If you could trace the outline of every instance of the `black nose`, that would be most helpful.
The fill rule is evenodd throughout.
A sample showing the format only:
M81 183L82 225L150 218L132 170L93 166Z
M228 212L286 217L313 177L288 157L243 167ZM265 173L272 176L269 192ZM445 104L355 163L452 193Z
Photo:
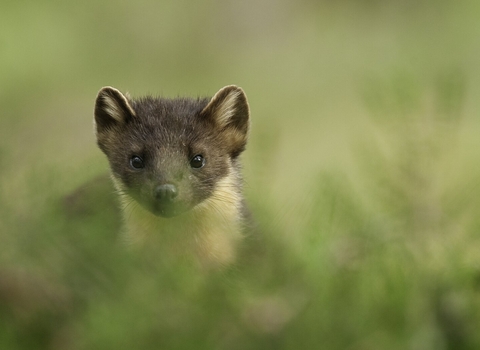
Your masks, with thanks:
M154 195L157 200L167 202L172 202L177 196L178 192L176 187L172 184L162 184L164 185L157 186L154 191Z

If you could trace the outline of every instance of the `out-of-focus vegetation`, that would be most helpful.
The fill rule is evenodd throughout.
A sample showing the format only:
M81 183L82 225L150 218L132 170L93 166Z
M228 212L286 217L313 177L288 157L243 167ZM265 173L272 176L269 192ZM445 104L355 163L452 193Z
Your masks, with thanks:
M480 5L479 1L366 1L146 1L124 2L102 1L63 2L55 1L4 1L0 19L0 349L479 349L480 299L480 125L478 118L480 107ZM149 93L167 95L211 95L227 83L243 86L249 98L253 124L250 143L244 158L247 197L263 237L250 239L245 260L229 270L205 275L159 254L154 246L139 253L126 250L117 239L120 222L109 182L102 175L107 173L107 161L96 147L92 128L92 108L97 90L108 84L137 96Z

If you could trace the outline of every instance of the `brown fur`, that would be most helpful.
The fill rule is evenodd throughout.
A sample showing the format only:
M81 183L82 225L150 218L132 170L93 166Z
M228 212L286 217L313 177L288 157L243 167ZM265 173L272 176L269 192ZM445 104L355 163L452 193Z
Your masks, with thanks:
M110 164L112 178L122 200L125 232L129 240L135 243L148 242L152 236L158 238L173 251L194 257L203 265L211 266L226 265L234 262L237 242L241 239L245 209L242 195L239 156L245 148L250 125L248 103L243 90L235 86L226 86L210 99L191 99L185 98L169 99L149 97L134 99L109 86L100 90L95 105L95 120L97 140L100 149L106 154ZM155 196L156 189L165 184L172 185L176 189L175 198L166 204ZM204 157L204 166L196 169L190 161L197 155ZM129 161L135 156L140 157L143 161L141 170L133 167Z

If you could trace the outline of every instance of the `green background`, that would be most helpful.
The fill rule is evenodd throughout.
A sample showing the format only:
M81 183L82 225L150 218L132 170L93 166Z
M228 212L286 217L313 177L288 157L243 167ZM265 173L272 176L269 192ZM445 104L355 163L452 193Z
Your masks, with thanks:
M480 5L478 1L389 0L293 1L134 1L2 1L0 9L0 349L431 349L479 349L480 342L477 330L480 323L480 137ZM243 157L246 196L262 233L261 248L247 263L220 274L202 275L177 262L159 257L153 246L148 252L127 252L114 237L120 223L106 183L90 183L78 201L68 202L77 189L108 170L106 159L96 147L92 119L94 99L101 86L110 85L134 96L211 96L223 86L237 84L245 90L251 107L252 127L249 145Z

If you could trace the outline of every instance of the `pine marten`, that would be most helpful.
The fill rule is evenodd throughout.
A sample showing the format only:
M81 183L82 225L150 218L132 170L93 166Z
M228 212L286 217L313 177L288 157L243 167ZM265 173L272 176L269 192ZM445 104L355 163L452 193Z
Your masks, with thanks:
M233 263L236 257L236 248L242 238L249 216L242 193L242 177L239 157L246 147L250 126L249 107L245 93L241 88L232 85L222 88L211 98L177 98L171 99L148 96L136 99L112 87L103 87L97 95L94 112L94 121L98 146L108 158L113 182L121 200L124 224L124 234L132 244L148 244L153 239L180 255L190 255L203 266L224 266Z

